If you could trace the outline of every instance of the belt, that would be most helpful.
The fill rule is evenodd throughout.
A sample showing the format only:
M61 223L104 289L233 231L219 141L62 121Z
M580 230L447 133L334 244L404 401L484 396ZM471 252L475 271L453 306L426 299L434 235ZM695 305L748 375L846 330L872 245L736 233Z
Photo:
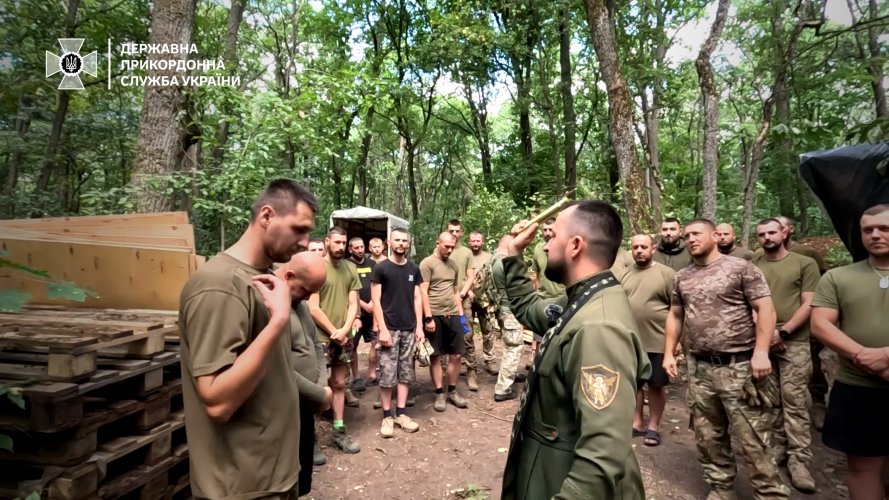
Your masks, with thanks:
M751 350L734 353L728 353L713 355L704 355L692 353L696 360L710 363L719 366L743 362L751 360L753 355L754 349L749 349Z

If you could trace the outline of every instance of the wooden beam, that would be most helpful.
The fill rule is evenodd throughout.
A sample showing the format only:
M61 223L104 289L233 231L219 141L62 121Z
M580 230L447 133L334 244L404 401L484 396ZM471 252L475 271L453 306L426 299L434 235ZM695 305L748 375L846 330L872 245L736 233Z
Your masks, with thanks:
M110 226L121 223L130 224L152 225L167 224L189 224L187 212L165 212L160 213L125 214L113 215L68 217L56 218L22 219L0 220L0 226L17 227L40 226L45 228L56 227Z
M123 329L137 331L147 331L159 329L165 327L162 322L115 321L110 321L78 317L69 317L62 315L45 316L37 314L0 313L0 325L7 324L38 325L36 326L49 325L55 326L69 324L77 326L90 327L101 327Z

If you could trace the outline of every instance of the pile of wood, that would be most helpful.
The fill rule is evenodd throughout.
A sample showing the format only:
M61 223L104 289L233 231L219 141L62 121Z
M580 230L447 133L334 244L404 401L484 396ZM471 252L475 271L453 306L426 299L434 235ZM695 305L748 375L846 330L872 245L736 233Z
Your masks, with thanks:
M0 220L0 248L10 253L5 258L15 263L28 265L48 273L56 280L73 282L77 286L99 293L99 299L90 298L83 304L48 298L46 285L14 271L0 268L0 290L15 289L31 294L30 304L60 304L78 306L127 309L176 310L181 289L188 278L203 262L204 258L195 254L194 233L186 212L35 219Z
M178 337L176 312L88 309L32 305L15 314L0 314L0 387L20 387L21 405L0 395L0 432L12 438L14 452L0 451L0 498L23 498L37 491L44 500L110 500L133 497L142 500L189 499L188 448L185 436L178 349L167 349L166 337Z

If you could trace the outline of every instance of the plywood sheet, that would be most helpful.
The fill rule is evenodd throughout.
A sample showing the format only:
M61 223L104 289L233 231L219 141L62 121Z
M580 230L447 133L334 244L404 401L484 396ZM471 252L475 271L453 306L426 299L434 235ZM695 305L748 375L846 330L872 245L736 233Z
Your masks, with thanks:
M143 225L176 224L189 224L187 212L165 212L162 213L122 214L116 215L88 216L53 218L0 220L0 226L25 228L31 226L38 226L46 228L52 227L93 226L106 227L139 224Z
M7 269L0 269L0 290L13 288L33 295L28 303L93 307L177 310L180 291L189 277L189 250L132 248L108 245L49 242L0 238L0 248L11 252L7 258L14 262L29 265L48 272L56 280L73 282L78 286L90 289L100 294L100 299L87 298L86 302L48 299L46 285Z
M154 237L107 234L96 235L83 233L70 233L58 234L48 231L37 231L0 226L0 237L13 237L19 239L32 239L44 241L55 241L85 243L111 243L123 246L150 247L192 248L186 238Z

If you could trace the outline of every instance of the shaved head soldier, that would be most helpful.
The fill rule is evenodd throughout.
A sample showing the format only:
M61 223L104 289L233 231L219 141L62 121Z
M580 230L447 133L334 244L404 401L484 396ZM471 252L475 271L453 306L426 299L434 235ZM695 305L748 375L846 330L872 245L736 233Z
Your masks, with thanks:
M569 205L558 217L552 227L552 236L546 244L548 258L545 277L555 283L566 285L566 295L554 301L543 299L535 292L522 257L523 251L533 240L536 223L523 231L526 222L522 221L513 228L515 238L503 263L506 276L506 289L512 312L521 323L535 331L547 331L523 391L513 428L503 483L502 499L507 500L580 499L638 500L646 497L628 426L634 411L638 381L650 377L650 365L636 330L636 323L626 294L610 271L623 237L622 222L613 207L603 201L581 201Z
M385 252L385 246L382 239L374 237L369 242L369 249L371 253L371 259L378 263L383 261L387 259Z
M755 500L788 499L790 491L781 481L776 463L768 448L769 439L766 428L772 417L764 408L754 406L745 399L748 387L756 394L752 380L764 380L772 372L768 354L775 327L775 315L768 285L761 271L750 262L718 253L715 224L705 219L696 219L686 226L685 233L694 263L676 273L672 294L672 305L667 319L664 367L671 377L679 376L674 351L681 332L685 334L689 351L696 361L689 369L689 390L693 398L692 414L700 462L711 490L706 500L737 500L734 485L736 468L730 435L736 435L740 450L754 466L751 477Z
M792 483L798 490L807 493L815 493L815 483L809 471L812 459L810 430L811 426L807 403L807 386L812 374L812 365L809 341L809 318L811 311L810 304L820 276L816 262L808 257L788 251L783 243L786 235L780 222L774 219L765 219L756 226L757 239L765 254L753 260L763 273L771 291L777 318L777 326L772 341L772 356L779 379L782 405L777 409L774 429L778 444L774 451L779 463L787 459Z
M889 313L889 204L881 204L866 210L860 220L862 242L868 254L868 258L850 265L830 270L822 277L812 302L812 333L840 356L839 368L831 391L822 440L827 447L846 454L848 463L846 482L851 499L883 499L886 494L881 475L889 455L889 429L886 425L886 416L889 412Z
M735 245L735 235L734 228L729 224L723 223L716 226L716 232L718 239L718 249L722 254L740 258L748 261L752 261L754 256L753 252L745 248Z

